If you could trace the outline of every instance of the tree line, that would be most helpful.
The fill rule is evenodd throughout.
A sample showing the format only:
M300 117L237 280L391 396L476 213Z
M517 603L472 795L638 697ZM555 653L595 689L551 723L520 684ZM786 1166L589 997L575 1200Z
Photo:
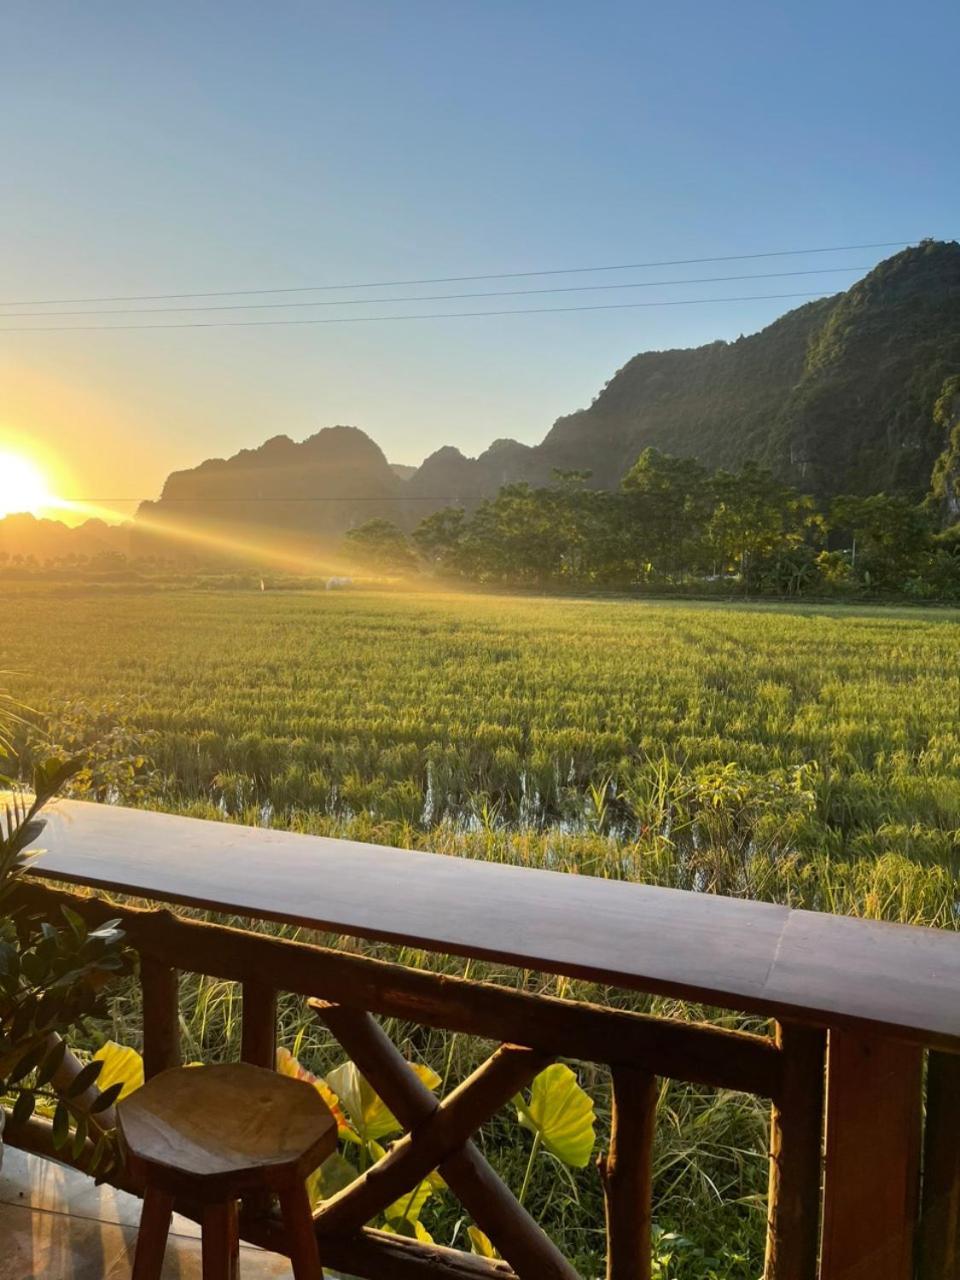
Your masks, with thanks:
M711 589L780 596L893 593L917 599L960 599L960 527L938 533L934 508L885 494L839 496L826 505L781 482L771 471L749 461L738 472L710 471L695 460L646 449L615 491L590 488L590 472L556 470L550 485L509 484L471 511L452 505L426 517L409 535L388 520L374 519L347 532L344 548L357 567L390 574L422 573L483 584L544 589Z

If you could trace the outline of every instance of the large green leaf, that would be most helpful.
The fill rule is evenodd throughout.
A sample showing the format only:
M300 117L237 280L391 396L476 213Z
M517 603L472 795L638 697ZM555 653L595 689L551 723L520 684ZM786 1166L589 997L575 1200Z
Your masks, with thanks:
M337 1096L361 1138L364 1142L375 1141L401 1131L402 1127L390 1110L357 1069L353 1062L347 1061L326 1075L327 1083ZM420 1064L408 1064L413 1072L431 1089L436 1089L440 1083L440 1077L428 1067Z
M518 1121L541 1139L546 1149L570 1167L583 1168L588 1163L595 1144L594 1109L592 1100L580 1086L573 1071L563 1063L554 1063L538 1075L532 1083L529 1103L517 1097Z
M431 1197L433 1190L429 1179L425 1179L412 1191L406 1192L384 1209L384 1217L396 1225L396 1220L405 1219L411 1222L419 1220L424 1206Z
M307 1189L312 1205L316 1206L321 1200L328 1199L351 1184L358 1177L358 1170L336 1150L306 1180Z

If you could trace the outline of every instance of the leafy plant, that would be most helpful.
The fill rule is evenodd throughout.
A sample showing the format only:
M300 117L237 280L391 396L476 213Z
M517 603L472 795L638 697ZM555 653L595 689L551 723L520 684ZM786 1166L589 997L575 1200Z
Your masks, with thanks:
M479 1228L475 1226L469 1226L467 1232L472 1252L487 1259L496 1259L498 1254L488 1236Z
M277 1070L313 1084L336 1119L340 1138L351 1146L359 1149L359 1168L338 1151L329 1157L308 1181L308 1191L313 1202L328 1198L351 1183L369 1162L379 1160L385 1153L379 1140L400 1132L403 1127L352 1062L348 1061L329 1072L325 1078L314 1075L302 1066L293 1054L281 1047L277 1052ZM442 1178L434 1172L412 1191L401 1197L384 1211L382 1228L428 1242L431 1238L419 1220L422 1209L432 1194L444 1186ZM424 1065L409 1063L410 1068L428 1088L435 1090L441 1083L440 1076Z
M93 1060L102 1063L97 1082L102 1091L115 1090L114 1097L119 1101L142 1086L145 1078L143 1058L135 1049L119 1045L113 1041L107 1041L93 1056Z
M32 854L27 849L43 830L42 809L80 768L79 762L52 759L38 764L34 769L32 798L14 789L0 814L0 1096L12 1103L12 1126L25 1125L38 1106L52 1113L54 1146L61 1148L72 1139L74 1153L84 1150L92 1117L106 1110L121 1092L116 1085L105 1090L87 1111L77 1103L101 1074L102 1062L90 1061L61 1091L53 1089L68 1052L64 1037L75 1029L83 1032L85 1018L104 1013L103 993L106 984L129 968L129 955L123 947L123 933L114 921L91 930L80 916L64 906L59 921L51 921L19 892ZM95 1149L94 1164L106 1155L107 1146L102 1140Z
M590 1097L578 1084L575 1073L564 1063L553 1063L538 1074L532 1082L529 1100L525 1101L520 1094L515 1099L520 1124L532 1132L534 1138L519 1198L521 1205L525 1200L536 1160L542 1146L563 1164L575 1168L584 1168L588 1163L596 1142L594 1106Z

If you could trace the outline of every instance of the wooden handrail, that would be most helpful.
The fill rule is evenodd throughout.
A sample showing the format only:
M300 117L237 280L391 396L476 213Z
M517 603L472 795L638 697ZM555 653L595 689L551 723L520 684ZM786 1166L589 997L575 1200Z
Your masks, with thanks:
M31 865L31 875L234 915L269 920L506 964L822 1026L838 1026L960 1052L960 936L951 932L826 915L757 902L140 811L75 802L57 802L36 845L45 851Z
M617 1065L640 1065L677 1079L774 1098L779 1090L781 1062L775 1043L768 1037L560 999L411 968L350 953L176 916L163 909L153 910L57 892L38 884L29 888L30 899L51 913L62 900L97 925L118 917L147 962L148 974L154 964L168 969L171 956L181 968L223 980L264 985L301 995L321 997L351 1007L489 1039L505 1038L523 1042L546 1053ZM171 1043L170 987L159 989L149 978L144 991L153 1012L149 1036ZM157 1056L157 1069L177 1062L173 1049Z
M913 1280L916 1261L920 1280L960 1280L960 938L955 934L816 915L773 906L94 806L63 804L40 839L49 852L37 861L23 894L52 914L65 902L95 923L119 915L141 958L147 1074L179 1062L178 975L185 970L243 984L242 1057L268 1066L275 1052L277 992L303 994L409 1132L368 1175L318 1210L315 1229L325 1264L365 1278L575 1280L575 1272L490 1168L469 1137L499 1102L544 1062L563 1056L607 1065L612 1072L613 1133L601 1166L608 1230L607 1280L647 1280L650 1273L651 1143L659 1077L751 1092L773 1101L765 1280ZM770 1037L547 996L378 960L360 954L48 887L44 877L266 920L280 920L599 981L628 989L681 994L778 1019ZM505 1261L493 1263L361 1227L377 1209L438 1163L449 1187L500 1249ZM501 1047L473 1079L441 1103L413 1077L373 1014L492 1040ZM245 1238L283 1250L283 1227L264 1204L247 1206ZM45 1151L44 1125L32 1121L21 1141ZM928 1050L928 1106L923 1135L922 1080Z

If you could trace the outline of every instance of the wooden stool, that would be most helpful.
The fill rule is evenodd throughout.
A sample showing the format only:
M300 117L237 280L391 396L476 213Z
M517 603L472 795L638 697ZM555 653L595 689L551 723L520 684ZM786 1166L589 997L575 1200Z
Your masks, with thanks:
M146 1189L133 1270L133 1280L159 1280L175 1196L202 1204L202 1255L204 1280L236 1280L239 1274L238 1200L246 1195L279 1197L295 1280L317 1280L322 1274L305 1179L336 1147L338 1126L313 1085L246 1063L170 1069L153 1077L117 1107L118 1126L130 1174Z

